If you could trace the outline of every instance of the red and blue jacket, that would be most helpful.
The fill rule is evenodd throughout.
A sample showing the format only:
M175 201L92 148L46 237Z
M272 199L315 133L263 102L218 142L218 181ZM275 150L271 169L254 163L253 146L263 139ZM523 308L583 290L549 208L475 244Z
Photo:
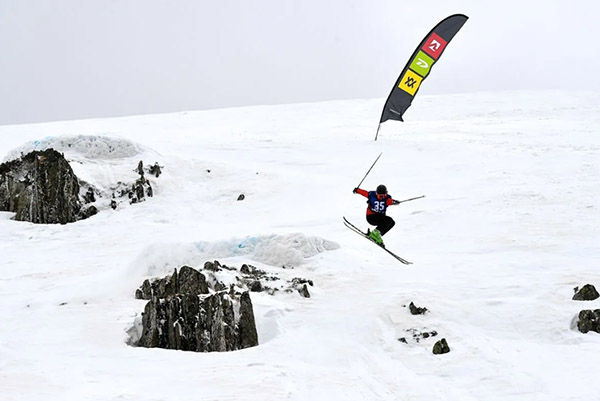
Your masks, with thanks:
M378 214L385 215L387 207L395 203L391 196L387 194L382 199L378 199L376 191L368 191L358 188L357 187L356 193L360 194L368 199L367 215Z

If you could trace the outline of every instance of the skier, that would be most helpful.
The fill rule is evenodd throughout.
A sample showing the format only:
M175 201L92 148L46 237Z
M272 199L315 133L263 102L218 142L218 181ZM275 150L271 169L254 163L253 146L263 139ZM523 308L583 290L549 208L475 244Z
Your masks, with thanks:
M368 207L366 213L366 218L369 224L376 226L374 230L371 231L367 230L370 238L379 245L383 247L385 246L381 237L387 233L395 224L395 221L390 217L386 215L386 208L391 205L396 205L400 203L399 201L395 200L388 194L386 186L384 184L377 186L376 191L367 191L358 187L353 189L353 193L357 193L367 198Z

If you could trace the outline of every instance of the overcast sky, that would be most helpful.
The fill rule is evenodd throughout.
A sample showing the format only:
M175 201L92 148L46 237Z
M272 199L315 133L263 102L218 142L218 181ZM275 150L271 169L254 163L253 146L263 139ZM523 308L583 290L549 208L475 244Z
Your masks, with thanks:
M423 2L396 0L106 0L1 0L0 8L0 125L85 118L143 114L261 104L272 104L355 98L386 98L399 73L418 44L437 22L454 13L463 13L471 17L452 42L421 88L418 95L508 89L600 89L600 27L600 6L596 0L508 0L492 2L477 0L435 0Z

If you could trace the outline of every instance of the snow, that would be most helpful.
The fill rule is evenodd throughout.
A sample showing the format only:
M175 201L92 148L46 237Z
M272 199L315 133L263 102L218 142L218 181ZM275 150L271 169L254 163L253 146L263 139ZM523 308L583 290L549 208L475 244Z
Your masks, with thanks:
M600 93L546 91L481 93L418 97L405 116L406 123L387 121L373 141L383 99L256 107L0 127L0 156L7 160L23 152L53 146L65 154L79 178L102 190L100 214L69 225L38 225L10 220L14 214L0 211L0 384L3 400L337 400L556 400L595 399L600 335L579 333L573 324L579 310L600 308L600 301L572 302L573 288L589 283L600 286L600 215L598 210L600 165ZM314 282L309 299L294 293L252 293L260 346L239 351L207 354L133 347L127 344L146 303L133 297L145 278L163 277L184 264L199 268L213 259L238 269L246 262L286 280L301 276ZM415 264L406 267L343 226L342 216L366 229L364 198L351 193L380 151L382 156L361 187L370 189L384 182L393 197L400 200L422 195L427 197L388 208L397 225L384 237L387 247ZM133 182L138 161L164 166L161 177L149 177L156 196L138 204L121 203L115 212L105 202L116 181ZM452 352L433 356L433 343L446 337ZM411 316L407 307L410 302L430 310L424 315ZM437 331L438 335L417 342L410 333Z

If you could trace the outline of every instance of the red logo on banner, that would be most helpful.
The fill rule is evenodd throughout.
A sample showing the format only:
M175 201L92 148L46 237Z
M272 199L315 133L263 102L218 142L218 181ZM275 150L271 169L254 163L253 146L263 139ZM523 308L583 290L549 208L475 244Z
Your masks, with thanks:
M422 48L423 51L433 58L437 59L444 49L447 44L447 42L438 35L434 33L433 32L429 38L426 41Z

